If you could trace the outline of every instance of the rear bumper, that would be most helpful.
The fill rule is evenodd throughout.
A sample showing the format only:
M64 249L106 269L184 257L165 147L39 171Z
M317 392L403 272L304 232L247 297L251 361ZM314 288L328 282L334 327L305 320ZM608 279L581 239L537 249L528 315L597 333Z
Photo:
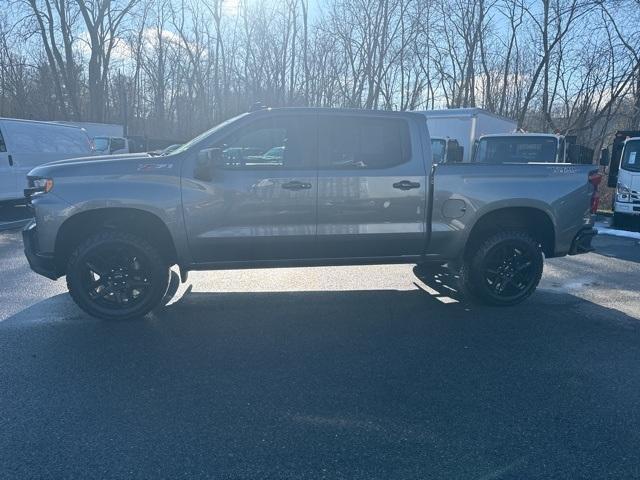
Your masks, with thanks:
M36 223L32 221L22 231L25 255L32 270L37 273L53 280L59 279L53 256L42 254L38 252L38 247Z
M586 227L578 232L573 241L568 255L575 255L595 251L591 244L593 238L598 234L598 229L591 227Z

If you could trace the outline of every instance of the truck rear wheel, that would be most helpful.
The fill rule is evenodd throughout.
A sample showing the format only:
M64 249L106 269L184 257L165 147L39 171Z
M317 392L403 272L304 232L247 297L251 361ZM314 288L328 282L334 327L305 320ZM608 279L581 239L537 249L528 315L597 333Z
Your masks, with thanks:
M517 304L523 301L533 293L539 284L543 270L543 254L540 246L528 233L519 231L507 231L493 234L487 237L468 257L463 263L460 274L460 287L464 294L482 303L498 306L508 306Z
M93 235L74 250L67 264L67 286L74 301L89 315L106 320L126 320L144 316L154 308L162 299L169 286L170 269L166 262L155 247L146 241L132 234L114 231L105 231Z

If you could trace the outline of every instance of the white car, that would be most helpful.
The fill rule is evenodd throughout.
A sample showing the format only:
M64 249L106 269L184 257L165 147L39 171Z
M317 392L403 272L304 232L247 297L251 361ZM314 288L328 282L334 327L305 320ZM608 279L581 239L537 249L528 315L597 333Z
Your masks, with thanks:
M26 176L28 172L37 166L53 161L71 158L90 156L94 154L93 144L84 130L77 127L53 123L4 118L0 118L0 202L12 202L24 200L23 190L28 187Z

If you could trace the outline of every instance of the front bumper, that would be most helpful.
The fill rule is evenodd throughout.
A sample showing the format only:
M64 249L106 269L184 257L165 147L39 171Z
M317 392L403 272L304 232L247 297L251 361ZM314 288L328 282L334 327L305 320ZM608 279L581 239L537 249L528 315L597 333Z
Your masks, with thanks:
M22 231L25 255L32 270L37 273L53 280L59 278L53 256L45 255L38 252L37 230L35 221L31 221Z
M614 211L619 214L620 213L631 215L640 215L640 204L628 203L619 202L615 202Z
M575 255L595 251L591 244L594 237L598 234L598 229L591 227L587 227L580 230L576 236L575 236L570 249L569 255Z

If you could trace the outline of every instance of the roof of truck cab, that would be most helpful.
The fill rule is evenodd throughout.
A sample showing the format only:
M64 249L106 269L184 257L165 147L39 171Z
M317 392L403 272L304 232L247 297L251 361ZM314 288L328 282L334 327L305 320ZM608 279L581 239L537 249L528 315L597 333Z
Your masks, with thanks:
M55 121L49 121L33 120L14 118L0 117L0 121L7 121L28 124L33 124L58 127L71 128L79 130L84 130L84 129L75 125L68 125L63 123L59 123Z

